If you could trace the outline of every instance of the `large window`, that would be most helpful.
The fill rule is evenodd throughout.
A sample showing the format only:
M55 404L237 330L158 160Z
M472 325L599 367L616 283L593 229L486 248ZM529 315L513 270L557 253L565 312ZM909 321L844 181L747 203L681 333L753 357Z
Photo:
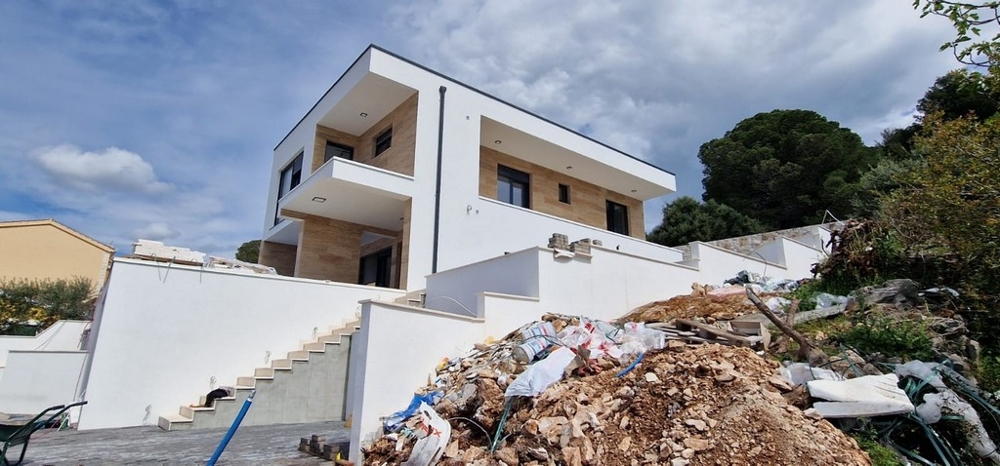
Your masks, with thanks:
M303 153L300 152L286 167L281 170L279 178L279 183L274 222L274 225L277 225L279 221L279 213L277 205L280 200L293 189L300 184L302 176Z
M606 201L607 215L607 230L625 235L629 235L628 218L628 211L627 206L608 200Z
M392 141L392 129L391 127L381 133L375 138L374 155L376 156L380 154L386 150L391 147Z
M349 160L353 160L353 155L354 151L352 147L329 141L327 141L324 157L324 163L335 157L337 157Z
M522 207L530 208L530 201L529 197L530 189L530 182L528 174L499 164L498 169L497 194L497 200Z
M281 170L279 184L278 198L280 199L293 189L300 184L302 175L303 154L299 153L291 163Z

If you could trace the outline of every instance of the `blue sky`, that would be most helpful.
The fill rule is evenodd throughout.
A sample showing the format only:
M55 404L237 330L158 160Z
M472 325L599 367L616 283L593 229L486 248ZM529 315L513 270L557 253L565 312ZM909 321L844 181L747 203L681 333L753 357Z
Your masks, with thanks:
M229 258L241 242L261 237L272 149L368 44L374 43L676 173L680 194L700 197L702 173L696 156L700 144L721 136L744 118L777 108L810 108L858 132L869 143L875 143L883 129L910 124L916 102L937 77L958 66L949 53L936 52L953 31L939 18L920 19L908 0L763 2L745 1L662 2L658 0L614 1L413 1L398 4L380 1L26 1L0 1L0 221L52 217L126 253L140 236ZM658 222L660 208L670 197L647 203L647 230Z

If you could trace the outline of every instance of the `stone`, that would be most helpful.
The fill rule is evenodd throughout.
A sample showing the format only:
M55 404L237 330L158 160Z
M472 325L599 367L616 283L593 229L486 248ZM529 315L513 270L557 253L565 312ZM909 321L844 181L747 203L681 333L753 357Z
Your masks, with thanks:
M684 438L683 442L686 447L692 449L696 451L701 451L709 449L711 445L709 441L704 439L694 437Z
M623 452L627 452L631 446L632 440L630 436L625 436L622 440L619 445L619 449Z
M627 430L629 426L630 422L630 421L628 416L623 416L619 424L619 428L623 430Z
M728 383L733 381L737 377L731 372L725 372L714 377L715 381L721 383Z
M533 436L539 434L539 422L534 419L530 419L524 423L522 429L526 434Z
M458 440L454 440L445 448L444 456L448 458L457 458L460 453Z
M498 460L502 461L507 464L512 466L519 465L519 461L518 456L514 448L510 447L505 447L500 449L495 452L495 456Z
M688 466L690 463L690 461L686 459L682 458L676 458L671 461L671 466Z
M524 451L530 457L537 460L542 461L548 461L549 457L548 451L542 447L535 448L529 448Z
M659 378L654 372L647 372L645 375L645 379L647 382L654 383L660 383L660 379Z
M684 342L677 340L668 340L666 345L666 349L670 351L677 352L682 352L686 350L687 346Z
M564 463L568 466L582 466L582 456L579 447L563 447L561 450L563 455L563 459Z
M462 457L462 461L466 463L471 463L484 456L485 452L480 448L468 448L464 453Z
M706 422L698 419L688 419L683 422L688 426L695 427L698 431L702 432L706 430L708 426L707 426Z
M695 454L695 450L690 448L683 449L680 454L682 458L688 459L692 458Z
M973 340L969 340L966 345L965 350L966 356L972 364L977 364L979 361L981 353L981 345L977 341Z

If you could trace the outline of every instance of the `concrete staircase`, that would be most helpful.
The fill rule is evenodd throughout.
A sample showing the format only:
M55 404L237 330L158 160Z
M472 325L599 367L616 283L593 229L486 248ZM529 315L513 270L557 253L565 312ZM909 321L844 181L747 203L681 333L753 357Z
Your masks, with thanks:
M201 397L197 406L181 406L178 413L160 416L158 422L160 428L169 431L174 430L229 427L252 390L257 390L252 407L240 425L261 425L312 422L344 419L348 369L351 335L360 328L360 321L354 321L318 337L313 341L303 343L301 350L289 352L285 359L270 360L270 367L255 368L253 376L238 377L235 387L228 387L234 396L217 399L212 407L204 407L205 397Z

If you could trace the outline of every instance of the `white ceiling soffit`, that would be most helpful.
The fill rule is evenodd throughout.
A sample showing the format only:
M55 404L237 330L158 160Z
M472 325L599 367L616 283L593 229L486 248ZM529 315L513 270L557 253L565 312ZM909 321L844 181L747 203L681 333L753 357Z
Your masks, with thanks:
M369 72L330 111L319 120L318 124L357 136L362 134L417 92L416 90L373 73Z
M624 168L617 168L490 119L483 116L481 126L481 145L583 181L597 185L639 200L646 200L674 192L675 184L673 175L626 155L592 142L602 150L610 152Z

